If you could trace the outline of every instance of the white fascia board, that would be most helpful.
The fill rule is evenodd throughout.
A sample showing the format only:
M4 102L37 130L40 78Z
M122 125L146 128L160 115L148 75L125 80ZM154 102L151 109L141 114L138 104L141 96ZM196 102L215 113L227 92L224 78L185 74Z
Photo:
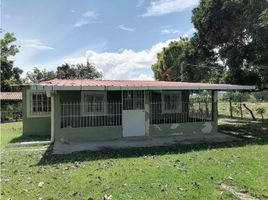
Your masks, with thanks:
M45 85L44 88L44 90L48 91L52 91L53 90L53 86L51 86Z
M107 89L103 86L81 86L81 90L98 90L103 91Z
M81 90L81 86L53 86L54 90L64 90L62 91L71 90Z
M117 90L121 90L123 89L119 86L110 86L106 87L106 90L111 91Z
M53 86L37 85L33 85L29 87L33 90L61 90L65 91L70 90L97 90L101 91L110 90L223 90L221 91L228 90L252 90L256 89L255 86L246 85L222 86L160 86L162 87L156 86L148 86L142 87L144 86L130 87L126 86L122 87L118 86L106 86L108 87L102 86Z

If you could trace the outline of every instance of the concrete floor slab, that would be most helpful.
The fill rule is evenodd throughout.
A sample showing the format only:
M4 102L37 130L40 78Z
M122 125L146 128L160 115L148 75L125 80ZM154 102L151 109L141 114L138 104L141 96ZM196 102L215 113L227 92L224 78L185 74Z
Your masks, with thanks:
M152 137L135 137L118 139L106 141L79 142L72 142L68 143L56 142L54 143L53 152L55 154L66 154L79 151L99 151L105 149L118 149L136 147L145 147L164 146L168 146L178 144L184 144L182 145L188 144L209 143L228 142L241 140L241 139L220 133L216 133L212 134L192 134L172 136Z

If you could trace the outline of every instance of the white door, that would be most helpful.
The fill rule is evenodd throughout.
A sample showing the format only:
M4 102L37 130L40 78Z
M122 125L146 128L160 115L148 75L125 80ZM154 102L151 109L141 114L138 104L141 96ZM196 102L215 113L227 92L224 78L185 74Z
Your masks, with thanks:
M145 134L145 114L144 110L123 110L122 114L123 126L123 137L144 136Z

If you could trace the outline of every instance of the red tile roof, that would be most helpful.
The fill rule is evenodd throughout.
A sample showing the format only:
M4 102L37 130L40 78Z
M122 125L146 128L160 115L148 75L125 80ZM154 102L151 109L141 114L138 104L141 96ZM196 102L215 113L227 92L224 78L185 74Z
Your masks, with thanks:
M64 79L52 79L54 80L45 81L41 82L40 85L57 86L92 86L107 87L111 86L116 87L163 87L170 86L174 87L187 86L234 86L236 85L226 84L218 84L200 83L182 82L178 82L158 81L138 80L85 80L87 79L82 80L78 79L74 79L72 80L68 79L62 80Z
M0 92L0 100L22 100L22 92Z

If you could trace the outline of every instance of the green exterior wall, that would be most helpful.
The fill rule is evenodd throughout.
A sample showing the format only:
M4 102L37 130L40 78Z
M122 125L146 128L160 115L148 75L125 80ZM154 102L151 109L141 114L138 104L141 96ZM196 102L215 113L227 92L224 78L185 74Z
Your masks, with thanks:
M45 135L50 136L51 128L51 121L50 117L28 117L27 114L27 101L29 101L29 99L27 99L27 92L26 92L28 88L26 87L24 87L22 91L22 104L23 122L23 134L26 135Z
M216 123L212 122L194 122L189 123L184 123L164 124L160 124L150 125L150 136L159 136L176 135L195 134L203 133L204 134L212 133L216 133L217 131Z
M99 127L83 128L61 128L60 125L60 103L68 101L72 102L76 101L80 101L81 97L81 92L79 91L71 91L71 94L69 94L69 90L65 92L57 92L53 94L54 98L54 106L55 104L54 111L54 140L57 141L66 142L75 141L79 142L84 141L107 140L111 139L122 138L122 126ZM117 97L119 100L118 93L119 92L115 92L114 95L112 95L107 94L108 102L110 100L115 100ZM121 99L121 91L120 93L120 101ZM108 95L110 96L109 98Z
M54 91L52 93L54 101L54 119L53 123L54 131L54 137L55 141L83 141L106 140L118 138L123 138L123 133L122 126L99 127L85 128L61 128L60 123L60 106L61 102L81 102L81 91ZM213 121L205 122L196 122L168 124L150 124L150 101L152 97L149 91L145 91L145 136L162 136L186 134L201 133L217 133L217 92L213 92ZM23 133L27 135L50 135L51 129L51 123L50 117L28 118L27 115L27 103L26 86L23 90ZM109 91L107 94L107 100L110 101L121 100L121 91ZM184 102L188 101L189 97L189 91L182 91L182 101ZM182 108L184 110L188 108Z

